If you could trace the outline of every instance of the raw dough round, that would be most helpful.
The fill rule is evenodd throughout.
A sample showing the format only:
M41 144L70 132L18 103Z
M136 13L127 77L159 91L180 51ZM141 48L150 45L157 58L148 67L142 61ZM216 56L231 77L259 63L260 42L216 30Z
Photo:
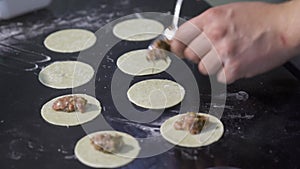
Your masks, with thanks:
M148 19L130 19L132 20L127 20L119 23L114 26L113 31L114 35L121 39L131 41L141 41L153 39L162 33L164 29L164 26L159 22L154 20Z
M130 101L135 104L141 107L151 109L162 109L171 107L178 104L179 103L183 100L185 93L185 91L183 87L177 83L169 80L155 79L149 79L151 80L147 80L139 82L130 87L127 93L127 95Z
M199 113L200 114L208 117L209 121L207 122L202 130L200 134L194 135L190 134L188 131L182 130L176 130L173 126L176 120L177 120L182 116L185 114L180 114L170 118L163 123L160 128L161 135L169 142L175 145L178 145L184 147L197 147L206 146L215 142L219 140L223 134L224 130L224 127L221 121L217 118L211 115L207 114Z
M59 62L55 62L49 65L40 71L39 76L39 81L46 86L53 88L59 89L74 88L82 85L86 83L91 80L94 74L94 72L93 68L89 65L81 62L75 61L63 61Z
M119 69L126 73L130 75L139 76L155 74L165 71L169 66L171 62L171 60L168 56L166 61L162 60L160 60L153 62L147 60L146 57L148 53L148 49L144 49L140 50L137 50L126 53L119 57L117 61L117 65Z
M98 168L114 168L123 166L129 163L135 159L138 155L140 151L140 147L138 141L133 137L125 133L114 131L99 131L101 132L96 132L88 135L80 139L77 143L75 147L75 154L79 161L88 166ZM102 133L117 134L121 135L124 142L124 146L120 151L120 152L114 154L110 154L104 153L95 149L93 145L91 143L90 138L95 134L100 134Z
M94 119L101 113L101 109L102 109L99 101L95 98L91 96L84 94L71 94L76 96L80 96L86 99L87 101L86 109L84 113L82 113L78 111L67 113L69 112L57 111L53 110L52 107L53 103L59 98L67 96L71 96L69 95L60 96L49 101L45 104L43 106L41 110L41 115L44 120L52 124L60 126L73 126L82 124L90 121Z
M48 36L47 37L44 42L44 44L46 48L52 51L63 53L70 53L82 51L86 49L87 49L95 44L97 38L96 37L92 32L86 30L80 29L64 29L66 30L61 30L53 33Z

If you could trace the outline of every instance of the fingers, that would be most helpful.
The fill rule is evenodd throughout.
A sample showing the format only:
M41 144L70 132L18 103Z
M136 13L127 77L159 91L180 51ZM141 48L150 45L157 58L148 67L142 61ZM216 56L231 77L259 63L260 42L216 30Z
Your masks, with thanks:
M217 74L217 80L222 83L229 84L233 83L233 82L242 77L240 72L242 71L237 67L234 65L227 66L229 65L226 66L223 66L219 71Z
M198 65L198 68L201 73L207 75L212 75L216 73L222 68L223 64L223 63L216 50L214 49L212 49L205 55Z
M205 34L201 29L201 23L198 18L197 17L187 22L180 27L176 33L171 43L171 49L176 55L180 57L184 57L196 63L200 63L198 67L200 72L204 73L209 75L214 74L219 70L222 65L221 61L217 54L216 50L212 50L212 45L210 41Z
M228 84L232 83L240 77L238 72L239 68L233 68L229 63L225 64L224 59L228 56L219 56L217 50L213 46L210 39L214 41L218 41L223 38L226 34L226 30L220 30L215 33L209 27L205 26L205 22L207 23L211 21L206 21L204 15L200 15L196 17L180 26L171 42L171 51L175 53L178 57L184 57L198 64L198 68L201 73L206 75L210 75L217 74L218 81L223 83ZM209 34L209 39L203 31L203 30ZM218 42L217 45L221 45Z
M180 26L171 42L171 51L175 53L177 56L182 57L184 56L184 49L202 32L200 28L192 22L194 20L190 20L192 21L189 21Z
M185 48L184 53L185 57L190 60L195 61L193 62L197 63L210 51L212 46L210 42L204 33L202 33L199 35Z

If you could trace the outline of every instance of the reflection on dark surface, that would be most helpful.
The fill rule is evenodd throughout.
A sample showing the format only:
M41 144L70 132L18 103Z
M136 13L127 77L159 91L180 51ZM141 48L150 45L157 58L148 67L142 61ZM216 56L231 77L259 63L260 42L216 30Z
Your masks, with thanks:
M2 169L23 168L43 168L47 169L60 168L89 168L76 161L73 151L76 141L86 134L80 126L68 128L55 126L46 123L40 116L40 109L44 103L55 97L73 92L69 89L65 90L57 90L45 87L38 82L37 75L41 68L54 61L65 60L76 60L78 53L70 54L62 54L49 51L43 45L44 38L50 33L60 29L69 28L82 28L95 31L109 22L122 16L136 12L156 11L163 12L172 11L174 1L108 0L66 0L62 1L54 0L53 4L48 8L8 21L0 21L0 101L1 105L0 122L0 163ZM198 80L201 99L200 112L208 112L210 106L215 104L216 109L220 106L225 106L225 111L221 120L225 127L225 132L220 141L209 146L195 149L176 147L162 154L147 158L137 159L123 168L188 169L186 168L205 169L211 167L222 167L227 166L245 169L295 169L300 168L299 158L300 152L300 106L299 102L300 94L300 82L293 77L289 72L281 68L255 78L239 81L232 85L228 86L228 93L237 93L244 90L248 95L248 99L238 99L229 96L226 105L218 105L210 102L211 96L208 78L198 74L197 66L187 62ZM178 113L178 105L166 110L161 117L148 124L141 124L129 121L119 114L111 101L110 88L111 75L116 69L115 61L120 54L127 51L146 47L149 42L135 43L121 42L116 48L109 53L99 68L103 74L97 74L96 97L100 100L103 107L102 113L105 118L115 129L129 133L140 138L159 135L159 126L165 119ZM207 3L190 0L186 0L183 5L183 17L189 18L198 14L208 8ZM134 82L149 78L164 78L168 76L162 73L154 76L134 78ZM39 68L31 71L23 71L22 66L26 68L32 66L29 64L37 64ZM52 58L43 62L38 62L43 56Z

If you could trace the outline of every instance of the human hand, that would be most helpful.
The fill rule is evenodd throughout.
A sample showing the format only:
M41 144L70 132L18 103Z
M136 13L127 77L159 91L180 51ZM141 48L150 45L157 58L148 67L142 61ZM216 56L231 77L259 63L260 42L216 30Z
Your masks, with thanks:
M299 29L300 25L295 11L299 11L299 1L297 2L298 10L291 2L280 4L271 4L259 2L248 2L234 3L209 9L200 15L187 22L180 27L171 43L171 50L179 56L183 56L197 63L199 71L205 74L211 75L217 73L217 77L220 82L227 83L231 83L238 79L251 77L269 70L286 62L299 51L295 50L299 44L300 34L293 29L292 25L296 24Z

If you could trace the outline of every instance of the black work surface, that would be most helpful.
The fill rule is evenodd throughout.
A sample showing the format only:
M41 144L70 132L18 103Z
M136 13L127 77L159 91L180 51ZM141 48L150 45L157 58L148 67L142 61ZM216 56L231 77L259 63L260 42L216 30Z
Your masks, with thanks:
M83 28L94 31L117 18L138 12L165 12L172 11L174 1L114 0L56 0L49 8L8 21L0 21L0 101L1 105L0 124L0 169L42 168L46 169L63 168L67 169L82 168L88 168L75 158L73 150L77 140L86 135L81 126L67 128L50 125L43 120L40 115L40 107L50 99L65 94L71 93L72 89L62 90L53 89L43 86L38 80L38 74L41 68L54 61L63 60L76 60L78 53L70 54L62 54L49 51L43 45L44 38L52 32L65 28ZM218 142L206 147L194 149L175 147L161 154L151 157L137 159L123 168L134 168L138 169L147 168L197 168L202 169L217 166L228 166L246 169L300 169L299 157L300 153L300 82L284 68L279 68L273 71L255 78L239 81L227 87L228 94L243 91L249 94L249 99L239 100L232 96L228 96L223 115L221 120L225 127L224 135ZM149 42L131 43L123 42L108 53L106 58L101 62L95 83L95 92L103 107L102 114L115 129L126 132L138 137L145 137L153 135L159 135L159 126L147 125L141 125L126 121L114 107L111 99L110 90L111 77L116 68L115 62L118 56L126 51L146 47ZM197 79L201 98L200 111L207 112L210 105L210 91L208 78L197 74L197 68L188 62ZM209 7L206 3L189 0L184 2L182 14L186 19L195 16ZM168 116L175 115L178 106L166 110L162 116ZM137 81L153 77L162 78L168 75L162 74L133 79ZM49 57L51 61L43 60ZM34 68L35 64L39 67Z

